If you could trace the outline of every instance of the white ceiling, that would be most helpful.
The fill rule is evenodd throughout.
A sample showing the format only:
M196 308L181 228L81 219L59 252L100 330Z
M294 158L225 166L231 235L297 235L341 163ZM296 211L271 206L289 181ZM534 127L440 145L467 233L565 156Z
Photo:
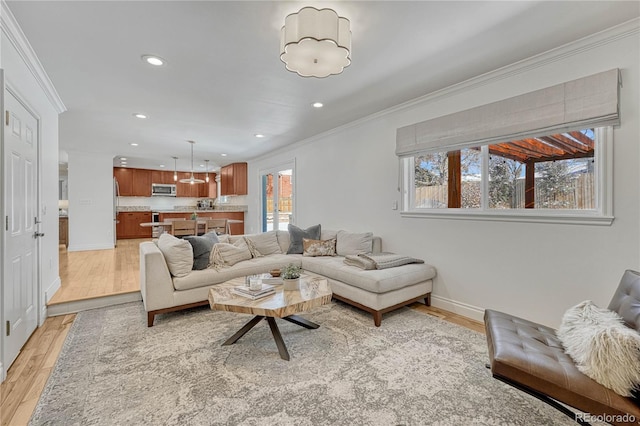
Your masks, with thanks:
M179 157L178 169L190 170L188 140L195 140L196 167L208 158L212 167L249 159L398 104L545 51L640 16L639 1L484 2L425 1L283 2L261 1L7 1L8 4L68 109L60 117L60 149L87 151L129 157L129 166L159 169L159 163L173 169L172 155ZM303 78L286 70L279 58L279 34L285 16L305 6L330 7L352 22L352 64L340 75L323 79ZM142 62L142 54L154 54L167 59L168 65L157 69ZM150 115L145 121L132 117L137 111ZM314 101L324 102L324 109L311 108ZM255 133L266 135L258 140Z

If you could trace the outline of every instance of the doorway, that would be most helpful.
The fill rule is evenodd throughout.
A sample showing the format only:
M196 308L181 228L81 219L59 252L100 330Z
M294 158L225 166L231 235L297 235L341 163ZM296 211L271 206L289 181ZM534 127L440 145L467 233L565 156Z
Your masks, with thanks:
M294 194L295 190L294 179L295 166L293 162L267 170L261 171L261 178L262 206L261 210L262 214L261 226L262 232L266 232L274 230L288 230L288 223L294 223Z
M38 299L39 261L38 248L39 237L43 235L38 232L38 181L39 125L38 120L10 89L3 89L5 115L3 160L4 164L4 209L5 222L2 297L2 361L5 372L9 368L30 336L37 327L38 319Z

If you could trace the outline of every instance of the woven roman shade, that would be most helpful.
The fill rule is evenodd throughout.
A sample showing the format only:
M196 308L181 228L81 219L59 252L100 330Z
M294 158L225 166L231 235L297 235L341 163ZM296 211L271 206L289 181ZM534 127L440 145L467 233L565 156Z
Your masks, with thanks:
M599 127L619 124L619 69L607 71L561 84L459 112L439 117L397 129L396 146L396 155L401 157L414 155L420 152L440 150L453 150L531 137L565 132L591 127Z

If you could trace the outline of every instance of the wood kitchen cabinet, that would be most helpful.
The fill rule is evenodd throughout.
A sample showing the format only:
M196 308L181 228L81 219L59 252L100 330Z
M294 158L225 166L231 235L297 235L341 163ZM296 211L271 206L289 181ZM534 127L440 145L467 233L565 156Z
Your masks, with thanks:
M147 197L151 197L151 170L141 169L132 169L133 173L133 190L132 192L133 196Z
M221 195L247 195L247 163L235 163L228 165L221 168Z
M119 196L133 196L133 169L120 167L114 167L113 171L115 179L117 180L119 188Z
M151 184L174 184L173 175L173 171L165 171L151 170Z
M136 196L147 197L151 196L151 170L119 167L114 167L113 172L114 176L118 183L120 196Z
M176 197L191 197L191 186L196 186L188 183L181 183L180 180L183 179L189 179L192 173L189 172L177 172L178 180L176 183Z
M118 212L118 223L116 225L116 229L117 239L147 238L151 238L152 234L152 227L143 227L139 225L142 223L151 222L151 212Z

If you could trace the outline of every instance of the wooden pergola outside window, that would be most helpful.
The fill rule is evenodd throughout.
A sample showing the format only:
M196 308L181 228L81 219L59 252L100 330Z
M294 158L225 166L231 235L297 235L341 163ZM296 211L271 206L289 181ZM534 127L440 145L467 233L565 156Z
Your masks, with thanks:
M525 208L535 208L535 163L594 157L594 139L587 134L579 131L574 131L561 134L517 140L489 145L489 155L517 161L525 165ZM461 151L451 151L447 153L448 163L448 208L460 208L462 204L462 184ZM480 150L480 147L471 149Z

